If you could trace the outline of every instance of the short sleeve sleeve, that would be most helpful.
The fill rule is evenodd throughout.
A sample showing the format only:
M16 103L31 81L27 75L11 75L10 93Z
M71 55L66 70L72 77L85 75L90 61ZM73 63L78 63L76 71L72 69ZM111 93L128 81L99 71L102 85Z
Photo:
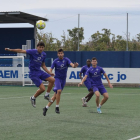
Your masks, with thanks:
M82 67L80 73L83 73L84 71L84 67Z
M32 55L34 52L34 50L30 49L31 50L26 50L26 53L30 55Z
M87 70L85 75L89 76L90 69Z
M104 74L105 72L103 68L101 68L101 73Z
M46 56L47 55L45 55L42 61L43 62L45 62Z

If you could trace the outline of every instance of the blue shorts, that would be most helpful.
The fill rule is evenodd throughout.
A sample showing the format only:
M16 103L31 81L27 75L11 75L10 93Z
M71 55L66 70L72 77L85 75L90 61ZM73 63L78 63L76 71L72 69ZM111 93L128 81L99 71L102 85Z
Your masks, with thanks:
M88 80L87 79L84 83L88 90L92 89L92 86L90 81Z
M55 87L54 85L53 91L57 93L57 90L63 90L64 87L66 83L66 79L55 78Z
M45 79L51 77L49 74L43 71L36 71L34 72L30 72L30 75L29 73L30 78L34 83L38 88L41 84L43 79L45 82Z
M98 86L93 86L93 92L99 91L102 96L104 93L107 93L107 91L104 86L105 85L100 85Z

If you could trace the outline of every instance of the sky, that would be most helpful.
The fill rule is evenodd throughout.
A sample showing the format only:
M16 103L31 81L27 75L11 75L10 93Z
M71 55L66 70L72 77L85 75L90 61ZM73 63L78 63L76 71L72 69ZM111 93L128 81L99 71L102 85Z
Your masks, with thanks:
M121 35L125 38L126 38L126 34L127 22L126 14L128 13L129 17L128 23L129 27L129 34L131 39L136 37L137 34L140 33L140 0L86 0L0 0L0 11L20 11L47 18L50 20L46 23L46 28L41 32L48 33L52 33L55 38L61 39L61 34L62 36L64 31L67 36L68 34L67 29L71 29L75 27L78 27L78 14L80 14L80 27L84 27L84 34L85 40L84 38L83 42L88 42L91 36L91 35L98 31L102 32L103 27L104 28L111 29L111 32L117 36L117 35ZM32 25L28 24L0 24L0 28L7 27L32 27Z

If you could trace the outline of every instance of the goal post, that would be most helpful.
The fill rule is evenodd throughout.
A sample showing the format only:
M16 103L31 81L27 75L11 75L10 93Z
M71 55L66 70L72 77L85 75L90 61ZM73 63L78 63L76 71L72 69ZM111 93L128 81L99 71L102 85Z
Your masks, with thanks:
M28 85L30 86L35 85L32 81L29 76L29 67L30 59L23 56L0 56L0 85L21 85L22 83L22 86ZM50 66L52 64L53 60L53 58L46 58L45 65L46 63L46 66ZM48 82L44 81L46 82L43 82L44 85L48 85ZM49 70L50 67L48 67Z
M22 86L24 86L24 56L0 56L0 82L4 82L1 84L3 84L7 82L22 82ZM15 76L16 74L16 78Z

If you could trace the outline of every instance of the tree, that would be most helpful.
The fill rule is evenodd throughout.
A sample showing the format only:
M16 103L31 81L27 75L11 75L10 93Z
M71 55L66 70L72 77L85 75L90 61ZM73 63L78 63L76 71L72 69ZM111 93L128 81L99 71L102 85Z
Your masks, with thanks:
M60 48L63 48L65 52L66 51L77 51L78 47L78 32L79 30L79 35L80 49L82 51L125 51L126 49L126 40L120 35L115 36L115 34L111 33L111 30L109 29L104 28L102 29L103 33L101 33L98 31L95 33L91 35L91 37L88 42L82 44L82 40L84 39L84 30L81 26L81 28L75 28L67 30L68 31L68 35L64 34L66 33L64 31L62 37L61 35L61 40L58 39L53 37L52 33L49 33L37 32L37 42L42 41L45 43L45 50L50 51L56 51ZM128 42L129 50L132 51L140 51L140 32L134 40L134 38Z
M61 47L61 41L60 41L57 39L53 37L52 33L44 33L42 32L38 33L37 31L37 42L42 41L44 42L45 46L45 51L55 51L59 48Z
M126 49L126 40L124 40L122 36L118 35L117 34L117 38L115 44L115 51L125 51Z
M138 42L140 42L140 33L138 34L137 35Z
M73 46L71 46L73 51L77 51L78 49L78 31L79 33L79 42L81 43L84 38L84 28L82 27L80 28L73 28L72 30L68 29L67 32L68 30L69 35L73 42Z

